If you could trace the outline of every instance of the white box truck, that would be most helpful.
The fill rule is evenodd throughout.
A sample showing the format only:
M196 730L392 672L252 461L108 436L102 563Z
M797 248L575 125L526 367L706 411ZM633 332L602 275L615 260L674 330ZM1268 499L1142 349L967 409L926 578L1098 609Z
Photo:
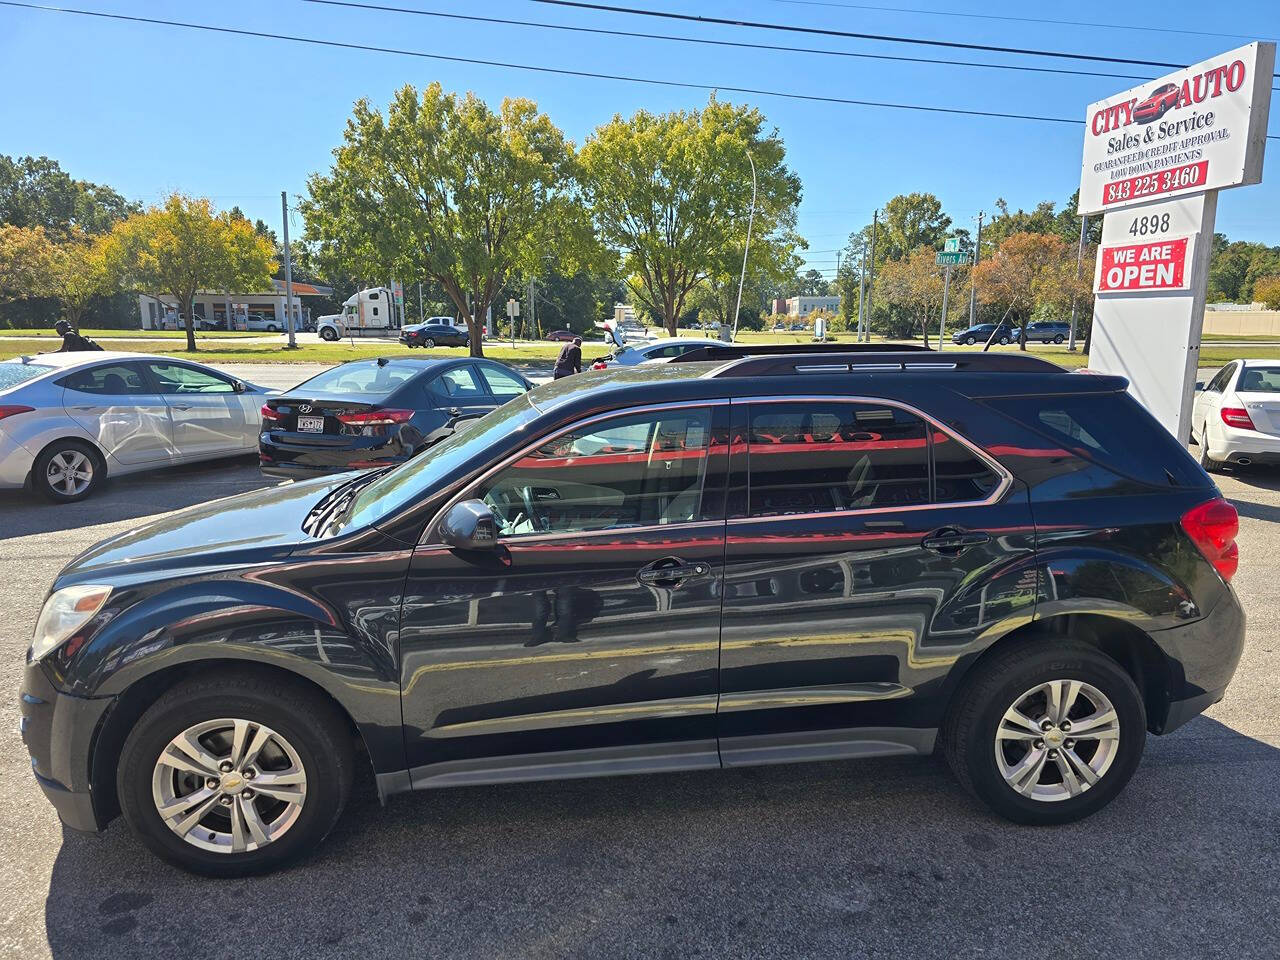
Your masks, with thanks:
M396 308L392 291L385 287L375 287L359 291L344 302L342 313L318 317L316 329L321 339L332 342L348 337L367 337L388 336L399 327Z

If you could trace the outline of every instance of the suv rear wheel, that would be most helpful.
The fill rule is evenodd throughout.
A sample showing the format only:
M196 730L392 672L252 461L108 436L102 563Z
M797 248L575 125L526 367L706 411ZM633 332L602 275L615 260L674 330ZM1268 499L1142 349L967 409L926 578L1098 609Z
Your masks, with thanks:
M335 825L351 788L354 762L350 733L335 708L316 693L249 674L227 674L183 682L166 693L143 714L125 742L116 776L121 810L132 831L156 854L183 869L211 876L229 877L267 872L315 849Z
M1127 783L1139 763L1147 731L1143 701L1131 678L1119 665L1090 646L1069 640L1017 647L978 667L959 693L944 737L948 762L963 785L998 814L1017 823L1044 825L1067 823L1087 817L1109 803Z

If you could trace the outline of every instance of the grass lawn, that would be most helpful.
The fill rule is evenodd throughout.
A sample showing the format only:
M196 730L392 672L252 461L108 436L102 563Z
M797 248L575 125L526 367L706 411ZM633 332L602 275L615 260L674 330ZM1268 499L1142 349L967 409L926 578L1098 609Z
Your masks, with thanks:
M307 343L291 351L282 343L253 343L215 342L219 334L201 336L199 349L194 355L186 352L184 339L178 336L154 340L111 343L109 338L102 338L107 349L187 356L198 361L213 363L339 363L349 360L398 355L432 357L465 356L467 349L438 347L429 350L412 350L397 343ZM545 364L556 359L562 344L551 342L524 344L515 347L495 341L485 344L485 356L512 365ZM1259 346L1255 348L1217 346L1207 339L1201 349L1201 367L1219 366L1244 354L1259 359L1280 359L1280 346ZM1081 352L1071 353L1061 346L1030 345L1027 353L1072 369L1087 365L1087 359ZM809 343L808 335L785 333L761 333L743 332L739 337L745 343ZM44 345L0 340L0 359L37 354ZM607 348L597 340L584 343L584 361L590 362L606 354ZM1014 345L992 348L992 352L1013 352L1019 349ZM960 349L948 343L943 352ZM889 341L875 338L875 342L891 345ZM842 336L841 340L852 340L851 336Z
M185 340L186 334L184 330L175 331L131 329L103 329L83 328L81 334L96 340L125 338L155 340L180 339ZM207 339L211 340L271 336L269 333L246 331L196 331L196 340ZM36 337L54 339L59 339L59 335L51 329L0 328L0 336L9 337Z
M1202 342L1225 341L1253 342L1274 343L1280 343L1280 335L1271 334L1255 335L1211 334L1202 334Z

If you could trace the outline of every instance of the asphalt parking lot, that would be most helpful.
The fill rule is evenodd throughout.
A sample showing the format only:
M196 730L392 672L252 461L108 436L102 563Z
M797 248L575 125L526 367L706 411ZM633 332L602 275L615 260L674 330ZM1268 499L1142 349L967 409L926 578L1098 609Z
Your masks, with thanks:
M1239 589L1250 619L1245 655L1226 700L1172 736L1150 739L1141 768L1120 800L1090 820L1065 828L1033 830L998 821L961 792L939 760L885 760L460 789L398 797L381 810L368 783L360 787L336 833L310 862L272 877L221 882L196 879L152 859L118 821L99 837L64 832L33 781L17 729L16 695L26 646L46 588L61 566L89 544L172 509L264 485L252 459L110 481L97 498L67 507L54 507L28 495L0 494L0 551L5 615L0 623L0 686L9 696L0 727L0 955L16 957L643 957L1099 957L1275 957L1280 955L1280 790L1280 472L1242 471L1218 480L1241 514Z

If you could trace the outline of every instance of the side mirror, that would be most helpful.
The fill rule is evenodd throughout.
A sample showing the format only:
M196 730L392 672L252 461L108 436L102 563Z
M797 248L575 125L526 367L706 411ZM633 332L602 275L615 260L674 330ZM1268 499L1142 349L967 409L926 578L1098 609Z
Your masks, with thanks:
M497 525L490 507L480 500L466 500L454 504L446 513L440 524L440 534L442 542L455 549L474 551L493 550L497 545L496 531Z
M233 381L233 387L235 392L239 394L247 392L248 388L247 384L243 381L238 379Z

